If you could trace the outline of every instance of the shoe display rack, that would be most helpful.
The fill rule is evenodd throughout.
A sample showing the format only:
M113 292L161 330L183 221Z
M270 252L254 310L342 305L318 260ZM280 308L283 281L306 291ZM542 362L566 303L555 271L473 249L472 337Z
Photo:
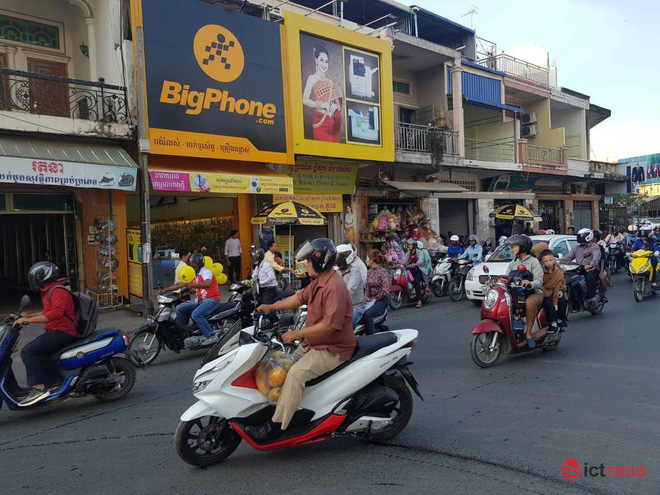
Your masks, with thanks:
M117 237L115 231L115 223L110 219L96 219L94 223L94 239L98 249L97 260L96 281L94 289L89 291L90 295L96 299L100 309L106 309L121 306L122 302L119 293L118 279L119 267L119 261L117 257Z
M195 252L202 252L216 260L222 261L224 257L224 245L233 227L233 218L232 216L198 219L152 223L152 245L156 246L155 253L162 248L176 249L187 248Z

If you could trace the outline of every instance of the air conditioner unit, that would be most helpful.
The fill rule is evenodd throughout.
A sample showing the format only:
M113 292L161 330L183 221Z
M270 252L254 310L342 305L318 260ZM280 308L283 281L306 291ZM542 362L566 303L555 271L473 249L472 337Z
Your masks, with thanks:
M538 132L538 127L535 123L530 125L526 125L521 127L521 137L524 138L535 138Z
M537 120L535 112L532 112L528 114L526 113L522 115L522 125L526 125L533 124L537 123Z

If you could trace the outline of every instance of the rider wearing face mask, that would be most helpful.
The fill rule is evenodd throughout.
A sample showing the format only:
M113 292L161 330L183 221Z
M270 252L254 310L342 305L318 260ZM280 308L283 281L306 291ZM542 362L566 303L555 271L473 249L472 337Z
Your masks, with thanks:
M308 313L305 328L286 332L281 337L284 342L289 343L304 338L302 345L294 353L295 362L288 373L272 419L259 426L247 426L246 431L257 441L263 442L276 439L282 435L282 430L286 430L301 400L307 382L334 369L344 362L350 360L355 350L356 342L352 324L353 307L350 295L340 275L334 270L337 254L336 248L331 240L322 238L306 242L298 251L295 258L297 262L305 261L308 272L314 281L305 289L286 299L272 304L261 305L257 309L266 313L296 309L302 305L307 305Z
M580 230L577 235L577 239L578 245L573 248L559 263L565 263L574 261L583 266L586 273L587 292L586 297L589 299L594 297L599 278L599 273L601 253L599 245L593 242L594 238L593 230L584 228Z
M543 269L538 259L531 254L532 250L532 241L528 236L522 235L513 235L507 239L506 243L511 246L514 258L509 265L507 271L508 273L517 272L519 265L524 265L532 277L532 280L522 280L522 286L533 292L527 296L525 301L526 311L526 340L530 349L535 347L535 338L532 334L532 329L537 316L539 309L543 302Z

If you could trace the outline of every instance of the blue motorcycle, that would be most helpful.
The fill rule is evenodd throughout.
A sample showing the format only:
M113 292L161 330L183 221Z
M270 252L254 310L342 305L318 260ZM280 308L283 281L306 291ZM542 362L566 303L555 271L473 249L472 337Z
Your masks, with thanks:
M28 409L41 406L56 401L76 397L93 396L102 401L108 402L123 399L134 386L136 374L135 369L129 360L118 354L133 354L128 349L129 335L118 329L99 329L88 337L82 338L51 355L43 360L47 378L47 387L52 391L48 397L30 406L22 407L18 405L20 398L27 395L30 389L21 387L17 382L12 367L12 354L20 338L20 328L14 325L20 315L12 313L8 316L0 327L0 408L3 400L10 409ZM23 296L18 314L29 305L31 299L27 296ZM140 358L136 355L132 357L140 364Z

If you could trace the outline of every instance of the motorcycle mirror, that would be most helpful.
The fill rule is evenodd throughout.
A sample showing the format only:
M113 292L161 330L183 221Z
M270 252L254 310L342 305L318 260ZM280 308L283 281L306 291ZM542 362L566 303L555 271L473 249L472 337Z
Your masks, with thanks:
M527 271L527 267L524 265L520 264L519 266L518 264L517 271L520 273L526 273Z
M483 268L484 273L488 274L489 273L489 269L487 265L484 265Z
M564 256L563 253L558 253L557 256L558 259L563 259Z
M27 307L31 304L31 300L29 296L27 295L23 295L21 299L20 304L19 312L26 308Z

